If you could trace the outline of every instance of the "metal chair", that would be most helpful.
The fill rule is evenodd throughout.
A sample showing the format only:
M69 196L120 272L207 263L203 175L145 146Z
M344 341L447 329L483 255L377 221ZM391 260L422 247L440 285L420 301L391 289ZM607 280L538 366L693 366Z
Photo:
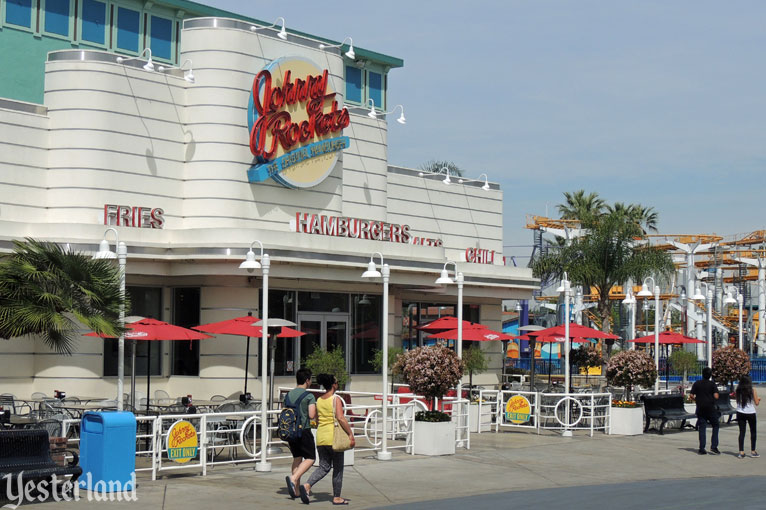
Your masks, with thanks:
M30 428L41 429L48 431L49 437L62 437L63 425L62 421L65 419L64 415L56 415L56 416L39 421Z
M33 392L31 396L32 399L43 399L48 398L46 394L42 392Z
M30 405L16 400L16 397L12 394L7 393L0 395L0 407L10 410L12 414L18 415L23 414L28 414L32 412L32 409ZM27 413L21 413L20 410L25 408L27 409Z
M222 402L226 401L226 397L222 395L212 395L214 396L210 397L210 401L215 402Z
M154 395L155 400L161 401L162 400L171 400L170 396L166 391L162 390L155 390Z

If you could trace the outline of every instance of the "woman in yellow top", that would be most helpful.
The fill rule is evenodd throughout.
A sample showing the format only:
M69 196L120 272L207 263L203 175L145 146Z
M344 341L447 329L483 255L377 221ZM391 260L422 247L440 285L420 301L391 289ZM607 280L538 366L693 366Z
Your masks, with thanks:
M317 449L319 456L319 466L314 470L307 483L300 486L300 495L302 502L306 504L310 503L309 496L312 486L325 477L332 467L333 505L346 505L349 501L341 497L344 462L344 452L333 452L332 446L334 433L334 423L337 419L339 424L348 435L352 448L356 445L352 430L344 415L343 408L339 398L334 398L338 383L333 375L325 374L319 374L315 380L325 388L326 392L318 398L316 404L318 419L318 424L316 440Z

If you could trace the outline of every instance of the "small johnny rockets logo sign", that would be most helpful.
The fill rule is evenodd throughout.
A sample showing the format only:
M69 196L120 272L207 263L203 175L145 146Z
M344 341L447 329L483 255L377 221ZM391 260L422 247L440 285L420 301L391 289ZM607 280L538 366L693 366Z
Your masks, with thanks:
M195 427L188 421L182 420L174 423L168 431L167 440L167 446L168 458L178 463L186 463L197 456L198 450L198 436Z
M505 417L506 421L516 424L522 424L529 421L531 414L531 406L529 401L522 395L515 395L508 400L506 404Z
M339 152L349 146L349 138L342 135L342 130L350 124L349 111L345 108L339 109L336 93L332 88L327 69L323 70L309 60L299 57L284 57L274 61L257 74L253 82L248 108L248 125L251 151L255 158L255 163L248 171L248 180L252 183L265 181L269 177L289 188L309 188L320 184L334 168Z

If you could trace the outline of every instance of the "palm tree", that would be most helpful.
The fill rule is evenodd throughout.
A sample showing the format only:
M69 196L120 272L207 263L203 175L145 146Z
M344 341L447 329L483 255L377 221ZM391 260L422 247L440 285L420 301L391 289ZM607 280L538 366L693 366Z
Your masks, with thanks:
M583 226L588 226L599 217L603 214L605 207L605 201L599 197L597 192L593 192L586 195L584 190L579 190L575 192L564 192L566 202L557 206L562 219L569 219L580 220Z
M602 213L597 220L592 222L587 235L574 239L569 245L551 246L546 254L535 259L532 264L534 275L544 280L560 277L566 271L571 282L575 285L581 285L586 289L593 287L598 293L597 311L602 321L602 329L610 332L611 306L608 293L613 286L623 284L629 280L638 281L649 275L660 277L671 274L674 269L670 254L660 249L635 242L645 237L644 232L631 215L627 213L624 207L613 207L610 212Z
M644 207L639 204L625 204L621 202L617 202L612 205L606 205L605 208L608 213L618 212L622 213L629 217L634 221L642 228L644 232L650 231L657 232L658 214L652 207Z
M432 173L439 173L443 168L447 168L448 175L456 177L460 177L464 176L464 172L456 163L449 161L435 160L431 160L419 166L421 171Z
M27 238L26 242L14 241L14 251L0 260L0 338L11 338L29 335L39 335L50 349L63 354L71 354L75 338L82 326L101 334L116 336L120 333L119 312L124 298L120 291L120 272L106 259L92 259L89 255L69 252L57 244Z

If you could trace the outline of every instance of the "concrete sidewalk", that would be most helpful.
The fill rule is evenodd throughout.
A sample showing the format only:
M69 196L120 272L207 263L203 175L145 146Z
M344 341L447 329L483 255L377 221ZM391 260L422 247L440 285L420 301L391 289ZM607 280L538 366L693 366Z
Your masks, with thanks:
M662 437L653 432L633 437L612 436L596 433L593 438L579 431L572 439L548 432L538 435L533 432L518 431L472 435L471 450L459 450L455 456L435 457L410 456L398 451L391 462L376 461L372 453L357 455L356 464L345 469L343 494L355 508L367 508L422 501L510 491L610 484L663 479L688 479L721 476L766 476L766 458L737 460L737 424L721 426L720 439L721 456L697 456L697 433L689 428L682 432L672 428ZM151 509L211 509L220 510L251 508L270 509L301 508L300 500L291 501L286 491L284 479L289 470L289 462L275 462L271 473L256 473L252 467L217 467L208 471L208 476L188 475L170 475L156 481L139 478L138 502L109 503L84 500L59 504L56 508L92 508L140 506ZM331 477L327 476L315 488L312 505L330 506Z

